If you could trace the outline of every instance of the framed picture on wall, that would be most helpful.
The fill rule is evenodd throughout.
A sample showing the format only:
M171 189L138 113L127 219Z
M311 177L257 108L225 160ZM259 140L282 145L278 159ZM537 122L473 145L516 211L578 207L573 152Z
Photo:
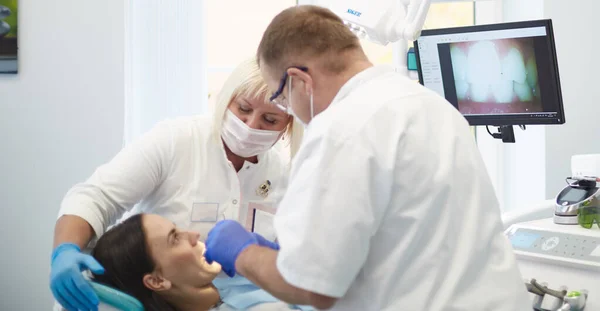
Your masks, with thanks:
M18 25L17 21L18 7L18 0L0 0L0 74L16 74L18 71L18 54L17 35Z

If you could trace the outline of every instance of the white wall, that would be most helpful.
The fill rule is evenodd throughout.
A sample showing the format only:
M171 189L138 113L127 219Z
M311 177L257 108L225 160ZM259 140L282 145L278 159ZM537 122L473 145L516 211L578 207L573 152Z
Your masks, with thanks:
M519 21L534 19L539 19L543 18L543 12L544 0L502 0L502 7L503 11L502 13L504 21L508 22Z
M514 127L516 143L503 143L499 140L492 138L484 127L477 127L477 138L479 147L495 187L503 211L508 211L534 204L546 198L546 191L544 182L532 183L530 178L534 177L539 180L545 180L545 126L538 126L529 126L524 132L518 127ZM476 20L478 24L543 19L543 0L502 0L502 1L477 2ZM494 127L489 129L496 132Z
M502 154L501 158L504 175L502 181L502 188L504 192L503 201L503 209L506 211L533 206L538 202L546 199L546 190L543 181L546 177L545 166L545 132L547 128L556 126L533 125L527 127L525 132L518 127L514 127L516 144L501 144ZM543 0L503 0L502 21L507 22L543 19ZM539 182L532 182L534 180Z
M596 82L596 74L600 69L600 64L594 60L599 47L596 30L600 3L596 0L581 0L575 5L569 1L559 0L501 0L501 16L496 15L497 20L506 22L548 18L553 20L565 112L566 125L531 126L525 131L515 128L516 144L503 144L497 140L491 139L483 127L478 129L478 142L491 174L494 179L497 192L505 211L533 206L537 202L554 197L565 185L564 178L570 175L570 157L575 154L590 153L600 153L600 124L597 120L600 113L600 105L594 102L599 97L600 90Z
M110 159L121 148L123 136L123 98L124 94L123 61L124 29L122 0L94 1L64 0L60 1L19 0L19 65L20 73L16 76L0 75L0 143L2 150L0 157L0 208L2 212L0 219L0 270L2 289L0 293L0 310L50 310L53 300L49 289L49 267L54 223L62 197L71 185L87 177L97 165Z
M596 0L579 0L575 1L553 0L544 0L544 16L553 20L559 62L559 66L565 111L566 124L559 127L547 127L546 132L546 172L547 180L546 187L548 195L555 196L565 185L564 178L570 175L570 157L575 154L600 153L600 88L598 84L598 74L600 70L600 62L598 62L598 52L600 48L598 37L600 2Z

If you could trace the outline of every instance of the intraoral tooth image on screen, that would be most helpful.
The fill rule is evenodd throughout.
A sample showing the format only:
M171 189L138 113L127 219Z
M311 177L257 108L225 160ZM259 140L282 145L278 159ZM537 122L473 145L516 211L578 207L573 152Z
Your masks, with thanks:
M450 43L450 53L459 111L464 114L517 113L543 112L543 107L541 102L536 59L534 51L534 43L532 38L518 38L516 39L505 39Z
M472 126L483 125L487 126L510 127L517 125L564 124L565 122L556 51L551 19L539 20L423 30L420 37L414 42L419 83L440 96L459 111Z

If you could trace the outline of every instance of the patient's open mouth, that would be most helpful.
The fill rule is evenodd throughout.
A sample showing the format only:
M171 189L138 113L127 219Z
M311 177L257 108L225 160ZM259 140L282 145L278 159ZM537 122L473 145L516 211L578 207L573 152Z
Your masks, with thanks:
M221 265L215 261L209 264L206 259L205 255L206 251L206 247L202 252L201 261L201 263L209 267L209 269L214 270L219 270L221 269Z

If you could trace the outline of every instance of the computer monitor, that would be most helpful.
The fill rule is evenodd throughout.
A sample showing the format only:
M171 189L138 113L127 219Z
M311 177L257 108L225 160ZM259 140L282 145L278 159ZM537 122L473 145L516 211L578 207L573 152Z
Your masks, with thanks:
M530 21L428 30L423 30L419 39L414 42L420 83L444 97L462 113L471 125L486 125L504 127L515 125L548 124L564 124L565 120L551 19Z

